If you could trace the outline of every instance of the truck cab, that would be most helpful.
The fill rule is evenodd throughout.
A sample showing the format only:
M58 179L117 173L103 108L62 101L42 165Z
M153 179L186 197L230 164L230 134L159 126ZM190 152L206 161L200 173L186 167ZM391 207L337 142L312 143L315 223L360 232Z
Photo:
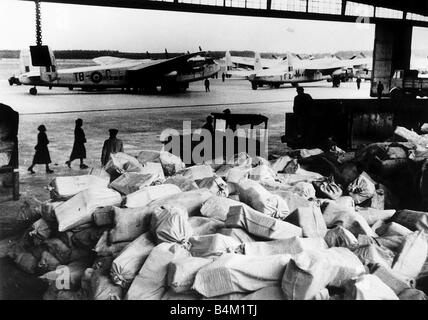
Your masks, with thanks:
M418 70L395 70L394 74L391 80L390 98L395 99L399 99L405 96L409 96L415 98L418 96L423 97L428 95L428 78L418 78L419 73Z

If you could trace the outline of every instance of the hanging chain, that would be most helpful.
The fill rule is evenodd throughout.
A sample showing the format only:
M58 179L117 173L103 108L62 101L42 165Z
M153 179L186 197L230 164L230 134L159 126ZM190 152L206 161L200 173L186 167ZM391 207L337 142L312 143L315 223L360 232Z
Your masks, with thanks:
M40 1L39 0L35 0L36 18L36 44L37 46L41 46L42 44L42 37L41 22L41 18Z

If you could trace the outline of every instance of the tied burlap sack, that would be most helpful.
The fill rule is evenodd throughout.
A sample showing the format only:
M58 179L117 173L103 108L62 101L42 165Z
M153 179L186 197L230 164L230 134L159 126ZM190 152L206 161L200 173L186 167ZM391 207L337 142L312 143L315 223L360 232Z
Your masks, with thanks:
M39 244L50 237L52 230L51 226L43 219L40 219L33 223L31 227L31 232L30 230L29 235L33 240L34 244Z
M157 243L158 244L162 242L171 242L180 243L188 247L188 239L193 235L193 231L188 221L188 215L186 209L183 207L167 205L154 208L152 215L150 229L154 235Z
M201 188L205 188L207 189L215 195L217 196L224 197L228 197L229 195L229 189L228 185L221 177L215 176L213 177L208 177L201 180L199 180L198 187Z
M324 239L329 247L343 247L347 248L352 249L358 246L358 241L356 237L349 231L340 225L328 230L324 238Z
M400 300L396 295L391 288L390 288L381 280L377 276L370 274L364 274L355 279L352 279L347 282L345 286L345 294L344 296L345 300Z
M312 183L316 191L318 196L321 198L326 198L334 200L342 196L342 190L339 185L338 185L333 181L330 179L326 179L328 180L314 181Z
M390 222L388 223L382 223L379 227L375 228L375 232L379 235L383 237L388 236L405 236L409 235L413 232L404 226L395 222Z
M369 225L369 226L373 226L377 221L384 221L389 219L395 214L396 210L381 210L369 207L357 207L357 212L366 220Z
M213 169L208 165L195 165L185 169L181 174L185 177L197 182L206 178L210 178L214 176Z
M126 172L141 172L142 166L136 158L127 154L122 152L117 152L119 153L114 153L110 154L110 158L104 168L110 175L115 176L120 175Z
M220 229L224 227L224 222L215 219L204 217L195 216L189 218L188 221L193 231L193 236L197 236L210 235L216 233Z
M150 203L150 202L161 198L180 193L181 191L179 187L173 184L160 184L162 185L157 185L144 187L139 190L134 192L127 195L125 199L125 206L129 208L134 208L143 207Z
M327 228L319 205L314 201L311 206L307 207L302 207L298 208L287 217L286 221L296 225L302 228L302 233L303 237L319 237L323 238L327 232Z
M182 245L174 243L161 243L154 248L144 263L138 274L132 283L125 297L126 300L160 300L166 291L167 289L167 275L169 262L170 263L176 259L190 256L190 254Z
M111 243L109 240L109 231L105 231L97 243L94 250L97 254L98 256L107 257L111 256L115 257L131 242L123 242Z
M237 186L240 200L254 209L258 211L273 217L284 220L290 213L290 211L287 204L280 196L273 194L267 190L259 183L255 181L248 179L244 179L239 182Z
M123 289L119 286L113 284L109 277L105 275L101 272L99 270L95 270L91 268L86 269L82 278L82 288L84 288L91 300L121 300L123 293Z
M375 185L372 180L367 173L363 172L358 178L348 185L347 190L349 194L354 200L357 205L362 203L372 198L376 194L376 189Z
M197 272L202 268L211 263L214 260L209 258L193 257L185 257L176 259L169 264L168 267L167 283L171 290L176 293L182 293L190 291L194 281Z
M180 171L185 169L185 165L182 160L178 157L168 152L162 151L161 150L159 157L160 162L162 166L165 176L171 176L175 174Z
M62 204L55 208L55 213L58 223L58 230L61 232L66 231L87 223L92 222L92 215L97 208L115 205L120 205L122 199L120 194L116 191L106 188L91 188L80 192Z
M157 176L149 173L145 174L134 172L126 172L109 184L109 187L121 193L121 194L128 195L144 187L149 186L156 182Z
M409 229L413 231L419 230L428 233L428 212L417 211L411 210L400 210L393 216L392 220L395 222L400 224Z
M199 257L203 257L220 256L225 253L233 253L240 246L240 242L231 237L226 236L221 234L214 234L210 235L191 237L189 240L190 245L189 250L192 256Z
M182 192L194 190L200 189L199 188L195 181L191 179L184 177L180 175L176 175L166 179L163 184L171 184L175 185L180 188Z
M224 254L207 266L202 268L197 272L194 283L192 288L201 294L206 297L214 297L237 292L249 292L256 291L265 287L278 285L284 272L284 269L292 255L276 255L257 257L259 256L249 256L234 254Z
M174 194L160 198L152 202L148 206L152 210L157 207L165 205L169 205L173 206L184 207L187 211L189 217L197 215L200 215L200 210L204 202L209 199L213 194L206 189L200 189L196 190L188 191L185 192Z
M231 207L226 220L226 227L231 228L242 228L250 234L263 239L270 240L284 239L296 236L302 236L302 229L299 227L284 221L279 220L266 215L255 210L245 205L235 206Z
M165 181L165 177L162 166L160 163L152 162L146 162L143 166L139 173L144 174L152 174L154 177L154 182L157 183L161 183Z
M268 241L264 242L264 241L251 242L243 244L243 250L245 255L265 256L279 254L290 254L292 255L300 253L307 250L324 250L328 248L323 238L309 238L291 237L293 238L285 239Z
M110 273L112 281L123 288L127 288L138 273L150 253L155 246L151 234L146 232L126 246L113 262Z
M61 264L57 258L47 251L43 251L40 259L38 265L38 270L43 273L56 270L57 267L61 265Z
M55 200L67 200L82 191L91 188L98 188L102 189L107 187L109 183L109 179L96 176L92 175L82 175L80 176L73 176L57 177L53 179L50 183L50 187L51 187L56 198Z
M417 231L407 236L402 244L401 248L395 258L392 266L392 270L406 277L411 278L415 278L418 276L422 269L426 260L427 256L428 245L427 241L426 236L423 231Z
M353 252L360 260L364 265L375 264L389 268L391 267L395 256L393 252L386 248L373 243L374 244L361 245L354 249Z
M231 199L218 196L213 196L206 200L200 210L202 216L217 219L221 221L225 221L228 213L231 206L236 206L242 204L239 202Z
M275 177L276 173L267 165L259 165L259 166L252 168L249 172L249 179L260 182L267 181L271 181L271 182L275 181Z
M136 208L129 208L127 209L114 207L114 228L110 230L109 237L109 241L112 243L127 241L132 241L145 232L149 230L150 226L151 215L151 211L148 207Z
M340 206L334 203L328 203L323 212L323 217L328 228L336 227L336 225L340 225L349 230L354 236L358 236L360 234L376 237L376 233L372 230L365 219L354 210L352 209Z
M287 299L292 300L311 300L323 289L328 286L342 287L346 281L365 273L365 268L356 256L349 250L345 248L332 248L322 251L305 251L292 257L285 270L282 280L282 288Z
M293 159L288 156L283 156L279 158L273 161L272 160L271 168L275 173L282 172L286 166L286 165Z

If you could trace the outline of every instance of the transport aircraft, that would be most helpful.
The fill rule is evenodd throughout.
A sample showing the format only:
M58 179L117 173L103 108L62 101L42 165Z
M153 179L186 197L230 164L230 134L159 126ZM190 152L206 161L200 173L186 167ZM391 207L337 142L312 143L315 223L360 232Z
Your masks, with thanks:
M71 90L78 88L85 90L102 90L108 88L118 88L151 91L157 91L157 86L161 87L162 92L177 92L186 90L191 82L202 80L216 75L220 71L220 66L202 50L198 52L185 54L176 57L156 60L148 59L137 60L104 56L92 60L98 65L58 70L53 51L47 46L30 46L30 54L26 51L21 51L20 62L20 69L26 71L18 76L19 82L24 85L32 86L29 91L33 96L37 94L36 86L55 87L67 87Z

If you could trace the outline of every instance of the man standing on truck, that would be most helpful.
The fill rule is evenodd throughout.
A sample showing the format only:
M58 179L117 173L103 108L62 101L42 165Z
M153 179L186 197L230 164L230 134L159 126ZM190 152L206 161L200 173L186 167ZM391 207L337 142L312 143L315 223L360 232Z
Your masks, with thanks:
M304 92L304 87L296 87L297 95L294 99L293 112L295 114L297 122L298 137L302 139L305 145L311 142L310 123L310 116L312 105L313 100L311 96Z
M380 80L377 85L377 98L380 99L382 98L382 94L384 89L384 86Z

